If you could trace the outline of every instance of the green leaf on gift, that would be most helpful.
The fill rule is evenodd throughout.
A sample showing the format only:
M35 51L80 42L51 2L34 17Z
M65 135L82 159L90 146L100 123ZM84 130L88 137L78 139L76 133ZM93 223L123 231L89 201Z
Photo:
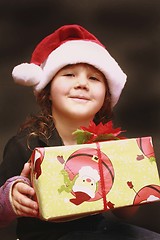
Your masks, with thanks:
M92 133L86 131L80 130L82 129L78 129L72 133L74 134L72 135L75 135L77 143L78 144L83 144L89 141L92 135Z

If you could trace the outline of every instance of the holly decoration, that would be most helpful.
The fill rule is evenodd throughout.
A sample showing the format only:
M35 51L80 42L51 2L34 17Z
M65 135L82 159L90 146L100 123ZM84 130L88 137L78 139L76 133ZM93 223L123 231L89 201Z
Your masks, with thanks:
M94 142L107 141L114 140L125 139L125 137L124 136L120 136L121 133L126 131L122 131L121 128L113 128L113 124L112 121L107 122L106 124L100 123L97 125L92 121L91 120L88 127L81 126L80 128L73 132L73 135L75 135L77 142L77 144L93 143Z

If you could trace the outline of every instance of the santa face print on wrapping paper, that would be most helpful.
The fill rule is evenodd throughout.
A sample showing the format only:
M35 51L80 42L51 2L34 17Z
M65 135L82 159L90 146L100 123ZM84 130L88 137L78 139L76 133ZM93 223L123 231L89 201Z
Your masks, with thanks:
M114 180L114 171L113 166L109 158L101 151L101 167L100 165L98 156L97 149L89 148L84 148L79 150L78 150L71 154L67 160L65 164L64 168L61 173L63 174L64 178L64 184L58 190L60 194L63 191L69 192L73 194L74 198L70 199L73 204L78 205L86 201L95 201L103 198L102 192L102 188L103 187L106 195L110 190L113 184ZM101 170L103 173L104 185L102 186L101 177Z

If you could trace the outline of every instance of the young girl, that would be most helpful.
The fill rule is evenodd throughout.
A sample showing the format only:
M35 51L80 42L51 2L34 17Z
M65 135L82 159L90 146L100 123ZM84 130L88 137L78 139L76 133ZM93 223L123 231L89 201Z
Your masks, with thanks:
M49 222L43 221L38 218L38 204L33 199L35 192L30 183L29 178L30 166L27 162L31 154L35 147L58 146L76 144L76 141L72 133L82 125L87 127L92 119L97 124L101 122L105 123L111 119L112 115L112 110L119 98L126 81L126 76L116 62L96 37L80 26L76 25L68 25L60 28L40 42L34 50L30 64L24 63L15 67L13 71L13 77L15 82L28 86L33 86L35 95L38 103L41 107L41 111L39 115L30 117L21 128L18 134L11 139L7 144L4 151L4 159L0 168L0 183L2 187L0 189L0 219L1 225L5 225L17 217L17 237L21 240L38 240L43 239L48 240L61 239L93 239L160 239L159 234L133 226L122 223L118 221L111 224L102 214L98 214L78 219L65 222ZM134 208L123 208L119 214L130 215L134 212Z

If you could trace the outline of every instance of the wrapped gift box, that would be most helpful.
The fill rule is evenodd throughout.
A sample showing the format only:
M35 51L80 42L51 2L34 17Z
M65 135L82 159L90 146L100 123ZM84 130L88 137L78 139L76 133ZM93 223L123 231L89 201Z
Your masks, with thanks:
M151 137L138 138L118 140L96 143L54 147L36 148L31 157L31 180L36 192L37 200L39 204L39 208L40 218L47 220L53 220L76 218L83 215L87 215L105 211L123 206L136 205L160 200L160 182Z

